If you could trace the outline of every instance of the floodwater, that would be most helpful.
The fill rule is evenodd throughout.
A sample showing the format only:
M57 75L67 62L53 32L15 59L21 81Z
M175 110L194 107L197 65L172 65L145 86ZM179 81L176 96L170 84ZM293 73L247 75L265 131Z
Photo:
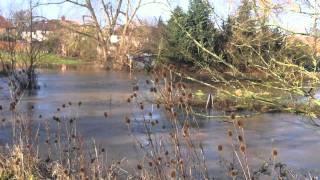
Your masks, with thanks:
M26 94L19 105L19 110L33 117L36 123L41 124L45 119L52 120L53 116L58 114L66 116L72 115L77 117L78 132L89 142L95 140L96 144L105 149L110 160L126 158L130 162L134 162L139 155L139 151L125 123L124 117L128 115L137 117L132 124L134 135L142 139L144 136L143 124L139 121L139 114L137 109L133 103L129 104L125 101L132 93L132 88L134 84L141 84L138 96L142 94L150 97L149 89L145 86L145 80L149 76L143 73L137 73L131 76L125 72L117 72L89 69L91 70L72 70L63 72L52 70L44 70L40 71L39 78L41 89L34 93ZM306 118L290 114L266 114L256 115L248 118L244 121L245 133L247 145L249 162L253 165L261 164L265 160L270 158L272 148L276 148L279 153L279 159L282 163L286 163L291 169L302 171L310 170L319 173L320 165L320 129L311 126ZM218 157L217 146L220 144L227 145L227 130L233 128L232 124L225 122L220 119L203 118L198 120L199 124L199 129L195 137L198 141L202 141L205 148L209 169L219 169L217 162ZM0 103L7 109L8 95L8 91L5 84L5 79L0 79ZM2 126L0 133L0 144L4 144L10 141L10 133L9 126ZM153 118L159 119L160 125L165 124L164 120L165 116L161 109L158 110L150 105L147 111L153 111ZM62 108L62 104L66 104L69 108ZM108 117L104 118L104 112L108 112ZM82 104L79 108L77 105L80 100ZM44 129L40 129L40 133L45 133ZM157 133L166 133L164 129ZM44 117L41 119L38 118L40 114ZM72 105L67 105L70 101ZM60 108L59 113L56 108ZM5 116L4 112L0 116ZM35 108L31 110L32 105Z

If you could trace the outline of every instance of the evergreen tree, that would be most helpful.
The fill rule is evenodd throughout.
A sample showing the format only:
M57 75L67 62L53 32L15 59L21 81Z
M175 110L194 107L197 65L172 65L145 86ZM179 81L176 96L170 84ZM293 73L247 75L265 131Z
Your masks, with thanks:
M190 33L193 38L210 51L214 51L215 43L215 36L217 32L211 19L212 9L207 1L201 0L190 0L190 6L187 15L185 27L185 30ZM211 64L210 55L198 47L191 38L187 38L185 44L184 42L185 48L188 52L193 61L197 61L201 63Z
M232 36L228 44L228 54L230 58L232 64L238 68L238 69L243 71L247 70L249 65L255 63L254 61L258 61L260 59L256 56L257 54L256 49L257 41L256 43L257 28L255 19L253 17L253 4L248 0L242 0L241 4L239 8L235 17L231 18L232 24L231 30L232 32Z
M167 39L167 46L166 53L165 53L169 59L175 61L179 62L184 61L185 57L182 52L183 50L183 45L185 41L186 36L184 31L182 28L185 24L186 15L183 11L181 7L177 6L174 10L169 21L168 22L166 30L166 34L165 38Z

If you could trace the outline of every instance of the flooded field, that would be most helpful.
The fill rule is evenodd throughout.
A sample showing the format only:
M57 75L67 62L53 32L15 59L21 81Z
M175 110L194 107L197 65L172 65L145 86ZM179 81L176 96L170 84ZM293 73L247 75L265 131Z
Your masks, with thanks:
M139 94L148 97L152 97L144 81L149 77L144 73L138 73L131 75L125 72L117 72L98 70L72 70L64 72L52 70L41 70L39 76L39 83L41 87L36 93L25 94L18 109L27 117L34 119L34 126L40 127L40 134L45 134L45 120L52 122L52 116L59 115L65 117L74 116L77 120L78 131L87 143L94 142L100 147L104 147L110 160L117 160L125 158L129 164L135 162L140 156L139 150L125 122L125 116L135 117L132 124L132 133L136 138L144 139L144 128L138 111L134 104L128 104L126 100L132 93L133 85L140 84ZM249 164L255 165L261 164L270 157L272 148L278 148L280 161L287 164L290 168L301 171L309 170L320 173L320 158L317 154L320 147L320 130L310 125L307 119L290 114L275 114L260 114L245 119L244 124L248 152ZM205 149L205 154L208 158L208 168L214 172L219 170L217 146L221 144L227 144L227 130L232 128L232 124L216 118L198 118L199 128L194 136L195 141L202 141ZM0 85L0 104L8 109L9 95L5 79L1 78ZM0 134L0 142L2 146L10 142L11 130L9 123L2 123ZM161 108L159 110L148 104L148 111L153 111L153 118L159 120L159 126L164 125L166 116ZM159 128L156 133L163 134L167 133L165 129ZM10 113L2 112L1 116L10 119ZM109 117L103 116L106 111ZM69 107L64 109L63 105ZM79 102L83 104L79 107ZM40 114L44 118L39 118Z

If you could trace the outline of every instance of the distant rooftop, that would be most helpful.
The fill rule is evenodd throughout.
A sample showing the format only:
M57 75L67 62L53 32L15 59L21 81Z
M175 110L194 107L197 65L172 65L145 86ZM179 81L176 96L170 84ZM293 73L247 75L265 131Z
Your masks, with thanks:
M7 21L5 17L1 16L0 17L0 28L11 28L14 26L8 21Z

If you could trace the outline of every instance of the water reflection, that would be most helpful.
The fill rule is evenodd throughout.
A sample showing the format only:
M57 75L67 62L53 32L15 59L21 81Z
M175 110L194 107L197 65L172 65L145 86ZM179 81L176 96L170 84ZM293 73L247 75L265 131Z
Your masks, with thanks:
M94 69L86 70L69 70L62 73L58 71L50 70L40 72L39 81L41 88L37 91L29 94L23 98L20 106L26 115L38 122L42 122L45 119L52 119L53 116L59 114L64 117L71 115L77 117L78 130L85 140L90 141L94 138L99 146L103 147L108 151L108 156L112 159L119 159L125 157L129 160L134 161L139 153L132 138L129 134L124 118L127 114L133 117L133 126L132 131L143 140L145 131L143 125L143 121L151 118L144 115L151 111L153 115L153 120L158 120L159 124L156 133L166 133L166 129L161 127L166 126L165 116L161 110L147 106L143 113L137 110L133 104L128 104L127 99L132 93L132 85L137 83L144 84L145 80L148 76L143 73L138 73L131 77L137 77L132 79L129 74L124 72L119 72L103 71ZM290 166L299 169L305 168L318 170L320 166L320 156L317 155L320 145L318 129L312 128L305 123L301 117L288 114L264 114L245 119L245 129L248 147L250 161L253 165L269 158L272 147L279 149L279 158ZM197 134L193 137L198 141L202 141L206 149L206 154L209 159L210 168L213 169L219 167L216 163L217 158L216 147L220 144L226 144L227 137L226 132L233 125L216 118L199 118L193 122L192 126L197 128ZM8 127L0 131L0 143L9 140L10 131ZM0 89L0 97L1 105L7 101L5 89ZM145 91L141 87L139 93L148 94L150 89L145 86ZM203 112L209 115L221 115L221 112L212 111L213 112ZM108 112L108 118L104 118L104 112ZM82 103L81 107L77 106L80 100ZM5 85L2 79L0 87ZM68 108L63 108L64 103ZM40 114L44 118L39 118ZM57 108L60 108L59 113Z

